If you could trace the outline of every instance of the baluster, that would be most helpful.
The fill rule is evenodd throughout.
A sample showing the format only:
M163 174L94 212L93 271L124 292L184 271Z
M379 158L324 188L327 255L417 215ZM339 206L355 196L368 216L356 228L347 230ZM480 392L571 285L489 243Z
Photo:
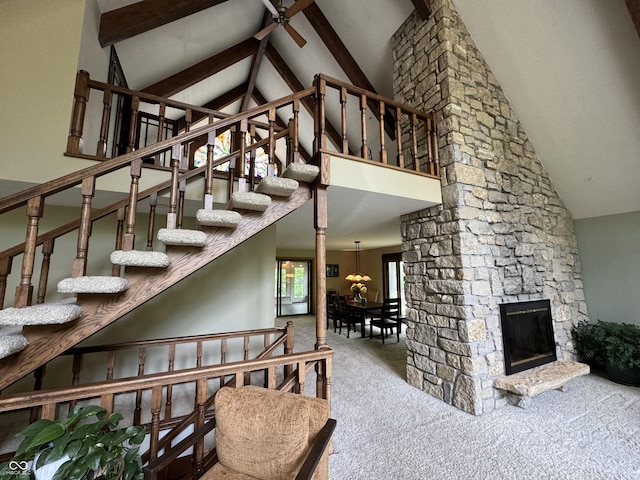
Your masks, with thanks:
M276 372L275 367L269 367L267 370L267 377L265 383L265 388L271 389L275 389L276 387Z
M341 123L342 145L342 154L348 154L349 149L347 131L347 112L346 108L347 102L347 92L346 87L341 87L340 93L341 113Z
M166 111L166 104L162 101L159 105L158 122L157 143L161 142L164 138L164 127ZM155 156L154 163L157 165L162 165L162 159L163 153L159 153Z
M103 394L101 397L101 407L105 409L106 410L106 414L107 416L113 413L114 407L114 394L112 393L106 393L108 394Z
M44 303L49 276L51 256L53 252L55 239L49 239L44 242L42 248L43 259L42 261L39 281L36 304Z
M28 200L27 209L28 223L25 242L25 249L23 255L23 259L20 284L16 288L14 307L19 308L25 307L31 305L33 289L31 281L33 274L38 233L39 221L43 214L44 203L42 197L38 196Z
M126 210L125 206L118 209L116 214L117 218L116 240L115 243L115 250L121 250L123 243L124 227L124 223ZM121 265L112 264L112 276L120 276L121 272Z
M130 122L128 142L126 151L127 153L131 152L135 150L135 142L137 126L137 120L139 109L139 96L132 96L131 113L131 117Z
M228 339L225 338L221 339L221 354L220 361L221 365L226 363L227 345L227 340ZM225 379L223 375L220 379L220 387L221 389L224 385L225 383Z
M240 132L238 141L239 153L239 160L237 164L238 170L238 192L247 192L246 177L246 137L248 128L247 119L245 118L240 121Z
M136 396L134 414L134 424L141 424L141 412L142 394L142 390L136 390ZM140 377L144 375L145 368L146 352L146 347L140 347L138 351L138 371L137 375Z
M73 355L72 372L72 378L71 385L76 385L79 383L81 370L82 370L83 360L83 355L78 353Z
M4 303L6 294L7 280L8 276L11 272L12 262L13 257L6 257L0 260L0 311L3 307Z
M293 134L294 128L293 123L293 119L289 119L288 126L287 124L288 138L286 144L287 148L286 155L286 159L284 168L286 168L286 165L293 163Z
M404 158L402 146L402 142L401 119L401 112L400 107L396 107L396 131L397 153L398 151L397 158L398 165L400 168L404 168Z
M114 370L116 362L116 352L114 351L109 351L107 354L107 366L106 381L108 381L113 380Z
M269 150L268 155L270 169L275 163L275 150L276 146L275 141L276 114L275 108L271 108L268 115L269 123ZM270 172L269 175L273 175Z
M249 190L252 191L255 189L256 165L256 159L257 149L252 147L249 154L250 158L249 182ZM251 144L255 143L255 133L256 129L254 124L249 125L249 135L251 140Z
M98 145L97 143L96 156L99 158L106 158L109 127L111 114L112 91L106 88L103 93L103 108Z
M196 383L196 407L197 411L196 422L193 429L196 430L205 424L205 406L207 398L207 379L198 379ZM195 454L195 470L197 475L202 473L204 470L204 438L199 438L194 446Z
M173 385L169 384L166 389L165 412L164 419L172 419L172 397ZM175 362L176 345L174 344L169 345L168 360L168 372L174 372Z
M169 204L169 210L167 216L167 228L171 229L175 229L177 224L177 204L179 181L180 146L175 144L172 148L171 163L171 184Z
M72 155L77 155L81 153L81 145L86 107L89 96L89 72L82 70L77 73L74 94L74 104L72 114L71 124L67 144L67 154Z
M304 395L305 384L306 374L306 362L301 362L297 364L297 394Z
M142 161L141 157L131 161L130 173L131 179L130 185L129 202L127 208L127 222L126 229L123 240L123 250L130 251L134 249L135 241L135 231L137 208L137 201L139 190L139 183L141 175Z
M412 149L413 163L414 163L413 167L416 172L420 170L418 154L417 139L417 135L416 128L417 118L415 113L412 113L410 119L410 123L412 143Z
M197 341L196 352L196 367L201 367L202 365L203 346L203 342L200 340Z
M369 158L368 148L367 141L367 127L366 123L367 105L367 100L365 95L361 93L360 99L361 121L361 134L362 138L361 157L365 159Z
M293 104L293 133L290 129L290 135L293 139L293 149L291 163L301 162L299 148L299 120L300 100L297 98L295 98Z
M430 147L432 150L432 156L434 168L433 174L439 176L440 174L439 153L438 144L437 125L436 116L435 112L430 114L430 125L429 129L430 135Z
M83 197L81 211L81 216L77 244L77 253L73 263L72 273L72 277L82 276L86 274L89 239L91 232L91 205L95 190L95 177L91 176L82 180L81 192Z
M286 331L286 337L284 345L284 351L285 355L289 354L294 352L294 329L292 321L287 321L286 328L285 333ZM284 366L284 376L287 377L292 373L292 367L289 363Z
M215 146L216 130L208 132L207 149L207 161L205 185L204 198L204 208L208 210L213 209L213 173L214 169L213 165L214 161L214 154Z
M177 224L177 228L182 228L184 213L185 196L186 186L186 180L182 179L184 180L179 181L178 200ZM189 160L187 156L183 156L181 161L180 168L184 170L188 170L189 164Z
M156 192L150 195L149 204L150 202L150 210L148 222L147 233L147 238L146 251L152 251L153 249L154 234L158 196Z
M43 381L44 376L46 372L46 364L44 364L35 369L34 374L34 380L35 378L33 390L35 391L39 391L42 389ZM29 424L34 422L39 418L39 414L40 408L38 407L32 407L31 410Z
M315 114L316 124L315 153L321 150L325 150L327 142L326 122L325 115L325 105L326 81L319 76L316 76L316 97Z
M384 120L386 108L385 107L385 103L380 99L379 106L379 124L380 146L380 163L387 165L387 153L385 143L385 122Z
M249 358L249 346L250 341L249 336L245 335L244 337L243 344L244 356L244 360L248 360Z
M228 198L231 198L232 195L234 190L235 171L236 165L236 156L232 156L229 161L228 178Z
M317 397L322 392L322 398L326 399L330 405L331 401L331 395L332 373L332 365L331 358L323 359L322 362L324 375L323 380L323 389L316 391Z
M55 420L57 411L57 404L55 403L48 403L43 405L42 404L41 415L41 419L54 420Z
M156 386L152 388L151 403L151 412L152 420L151 418L150 438L149 457L149 461L153 461L157 458L158 450L160 426L160 415L162 399L162 386ZM140 424L134 421L134 424Z

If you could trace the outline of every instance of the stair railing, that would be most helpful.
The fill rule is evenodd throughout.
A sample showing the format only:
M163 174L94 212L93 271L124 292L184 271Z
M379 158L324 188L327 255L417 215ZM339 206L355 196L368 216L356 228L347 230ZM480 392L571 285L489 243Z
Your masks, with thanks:
M255 383L255 379L260 379L258 383L266 388L305 394L306 375L314 370L323 372L322 387L315 392L315 397L331 400L331 366L334 351L327 349L313 351L275 355L265 358L245 360L223 364L186 369L180 371L156 373L121 379L21 394L15 394L0 398L0 413L28 411L35 409L40 410L40 418L54 419L62 416L72 402L98 404L109 412L118 411L125 417L123 424L133 424L133 413L116 409L116 405L127 404L126 397L141 391L143 400L141 422L147 429L149 448L142 458L160 468L165 466L155 461L163 450L169 450L168 442L160 437L167 426L176 425L175 431L167 433L174 440L180 433L190 428L194 431L202 431L206 422L213 417L212 400L221 383L238 388ZM182 417L167 416L167 409L163 411L162 399L170 387L174 392L178 387L195 393L195 404L191 403L191 413ZM202 472L206 464L205 451L205 437L194 438L192 457L193 471ZM262 380L262 373L266 371L266 382Z

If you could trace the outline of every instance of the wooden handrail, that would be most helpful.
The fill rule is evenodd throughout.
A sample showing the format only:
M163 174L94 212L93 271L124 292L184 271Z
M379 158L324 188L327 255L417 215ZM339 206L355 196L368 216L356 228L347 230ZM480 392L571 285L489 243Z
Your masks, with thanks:
M274 356L269 358L230 362L226 364L187 369L171 373L159 373L104 382L96 382L75 386L44 390L37 392L13 394L0 398L0 412L4 412L41 406L47 404L57 404L67 402L130 392L138 390L149 390L155 387L161 388L170 384L174 385L197 381L203 378L214 378L233 375L241 378L245 372L256 371L287 365L301 363L305 364L330 359L333 355L333 350L325 349Z

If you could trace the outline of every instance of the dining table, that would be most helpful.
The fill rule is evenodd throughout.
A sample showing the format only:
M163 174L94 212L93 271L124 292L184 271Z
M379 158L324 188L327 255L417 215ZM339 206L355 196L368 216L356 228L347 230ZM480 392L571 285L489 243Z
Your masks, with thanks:
M366 317L367 313L372 313L379 312L383 305L383 303L370 301L362 302L357 302L351 299L346 301L348 308L352 309L358 313L362 320L361 336L365 338L365 333Z

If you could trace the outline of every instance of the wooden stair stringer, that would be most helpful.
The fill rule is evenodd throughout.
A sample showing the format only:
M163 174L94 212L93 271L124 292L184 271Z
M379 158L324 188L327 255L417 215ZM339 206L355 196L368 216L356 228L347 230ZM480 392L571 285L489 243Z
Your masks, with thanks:
M209 228L205 247L167 247L167 254L171 260L170 266L165 269L127 267L123 276L129 281L129 288L124 292L114 295L92 294L79 294L77 303L83 308L82 316L76 320L60 325L41 325L24 327L23 334L29 339L29 345L23 350L0 361L0 391L34 370L156 296L243 242L279 220L299 207L311 198L311 190L306 184L302 186L288 198L275 198L264 213L244 211L239 226L232 230L224 228Z

